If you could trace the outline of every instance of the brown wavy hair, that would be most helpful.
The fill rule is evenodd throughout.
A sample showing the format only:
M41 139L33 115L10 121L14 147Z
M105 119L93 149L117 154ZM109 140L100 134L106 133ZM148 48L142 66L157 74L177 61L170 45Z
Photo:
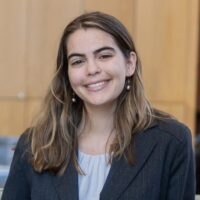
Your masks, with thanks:
M79 173L82 173L77 161L77 150L78 146L77 135L77 130L81 122L84 111L84 105L82 100L78 97L76 103L72 102L73 91L70 85L67 71L68 67L67 50L66 46L69 35L73 34L76 30L81 29L96 28L104 31L111 35L126 58L129 58L130 52L135 52L137 59L136 68L134 74L129 79L131 87L129 91L127 92L125 83L124 89L118 98L117 106L115 111L114 128L116 131L116 135L112 144L109 150L111 158L125 156L129 163L133 163L133 157L131 144L135 134L148 128L158 116L165 116L162 113L153 109L145 96L145 94L141 77L141 64L135 46L131 37L124 25L114 17L104 13L98 12L92 12L83 14L76 18L66 26L60 41L57 58L57 66L56 71L46 96L40 113L36 121L31 129L31 141L32 163L33 166L36 171L41 172L45 170L49 170L62 175L71 160Z

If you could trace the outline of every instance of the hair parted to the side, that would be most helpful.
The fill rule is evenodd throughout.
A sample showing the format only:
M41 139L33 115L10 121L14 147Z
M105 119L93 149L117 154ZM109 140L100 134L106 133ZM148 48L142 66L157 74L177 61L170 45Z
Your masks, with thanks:
M116 132L116 136L110 148L110 157L114 158L115 157L125 156L129 163L133 163L133 156L131 147L131 143L135 134L148 128L157 117L164 116L162 112L157 111L153 109L146 98L141 77L141 64L134 44L130 35L122 23L112 16L99 12L93 12L89 13L83 14L76 18L70 23L66 27L61 38L57 58L57 66L54 78L51 83L50 88L47 94L40 114L35 123L31 129L31 142L32 164L36 171L41 172L45 170L49 170L58 174L62 174L67 167L71 159L77 171L81 173L81 170L78 164L76 152L78 147L77 134L77 129L81 122L84 110L84 105L81 99L76 96L76 103L72 103L72 98L73 92L69 82L68 73L67 49L66 46L69 35L74 33L76 30L81 29L95 28L103 30L111 35L126 58L128 58L131 52L135 52L137 59L136 68L134 74L129 79L130 88L128 92L125 85L123 90L119 97L115 113L114 128Z

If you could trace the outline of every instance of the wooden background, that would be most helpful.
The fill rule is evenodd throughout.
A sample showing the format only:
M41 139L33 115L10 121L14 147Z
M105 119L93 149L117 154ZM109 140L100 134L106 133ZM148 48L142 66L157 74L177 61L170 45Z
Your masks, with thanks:
M0 0L0 91L0 135L19 135L28 127L38 109L53 74L59 39L66 24L76 16L86 11L92 11L97 10L106 12L115 16L125 24L134 38L143 66L143 76L147 94L153 104L157 107L173 114L181 121L185 123L190 127L194 135L196 104L197 76L198 19L198 0L109 0L20 0L16 1L12 0Z

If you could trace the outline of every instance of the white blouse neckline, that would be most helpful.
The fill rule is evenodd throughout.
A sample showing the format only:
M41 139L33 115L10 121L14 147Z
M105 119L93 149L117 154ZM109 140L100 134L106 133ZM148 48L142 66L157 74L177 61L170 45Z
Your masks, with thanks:
M90 154L83 152L80 150L78 150L78 162L85 175L78 175L79 195L79 200L86 200L84 199L91 200L99 200L100 193L105 183L107 177L110 170L111 165L109 162L109 155L108 153L96 154Z

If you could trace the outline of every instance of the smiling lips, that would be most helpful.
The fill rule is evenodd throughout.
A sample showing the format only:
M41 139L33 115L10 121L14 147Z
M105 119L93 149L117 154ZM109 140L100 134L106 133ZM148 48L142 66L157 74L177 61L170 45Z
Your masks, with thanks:
M101 90L107 85L108 81L109 80L103 80L105 81L100 81L95 83L87 84L86 87L89 91L91 91L95 92Z

